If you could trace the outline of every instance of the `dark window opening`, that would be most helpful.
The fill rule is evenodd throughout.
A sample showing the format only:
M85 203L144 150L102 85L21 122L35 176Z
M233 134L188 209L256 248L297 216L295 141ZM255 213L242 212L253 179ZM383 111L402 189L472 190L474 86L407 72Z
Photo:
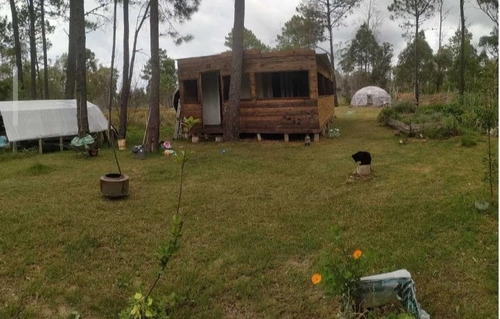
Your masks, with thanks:
M240 98L243 99L249 99L251 98L250 89L250 78L248 73L244 73L246 74L242 74L241 84L241 88L240 90L241 94ZM230 81L230 76L223 76L223 98L225 102L229 99Z
M194 103L198 102L198 87L197 80L185 80L184 82L183 80L184 92L184 103Z
M318 71L317 75L318 87L318 95L320 96L329 95L333 95L333 82L329 79L324 76L320 73Z
M258 98L293 98L300 97L305 98L309 97L309 80L308 71L292 71L288 72L280 72L256 73L257 91Z

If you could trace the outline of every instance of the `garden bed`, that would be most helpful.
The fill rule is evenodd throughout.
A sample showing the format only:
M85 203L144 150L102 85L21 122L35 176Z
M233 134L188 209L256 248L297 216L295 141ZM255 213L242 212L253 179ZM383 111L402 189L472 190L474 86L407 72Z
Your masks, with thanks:
M416 133L419 133L424 131L427 129L438 129L442 127L441 123L424 123L412 124L414 123L406 124L405 123L394 119L389 119L387 123L387 125L400 131L410 136Z

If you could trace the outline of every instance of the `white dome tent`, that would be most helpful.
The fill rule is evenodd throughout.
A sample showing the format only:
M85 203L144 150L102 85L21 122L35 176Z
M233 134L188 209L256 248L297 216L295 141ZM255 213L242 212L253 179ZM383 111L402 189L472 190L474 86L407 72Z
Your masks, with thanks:
M373 86L367 86L357 91L353 96L351 100L351 106L361 106L376 107L387 106L391 104L392 102L390 95L386 91L379 87Z

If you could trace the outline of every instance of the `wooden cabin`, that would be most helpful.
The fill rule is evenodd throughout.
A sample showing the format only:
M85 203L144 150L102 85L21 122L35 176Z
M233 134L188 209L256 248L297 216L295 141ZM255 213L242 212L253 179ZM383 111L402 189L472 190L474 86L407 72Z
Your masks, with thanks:
M261 134L283 134L287 141L289 134L311 134L315 141L319 141L319 135L333 119L334 111L332 73L327 54L317 54L311 50L298 50L274 52L263 52L250 50L244 52L240 112L240 133L256 134L260 140ZM223 110L228 104L231 67L231 52L226 52L217 55L178 59L178 76L180 87L180 118L192 116L202 121L192 130L199 135L207 134L214 135L223 134Z

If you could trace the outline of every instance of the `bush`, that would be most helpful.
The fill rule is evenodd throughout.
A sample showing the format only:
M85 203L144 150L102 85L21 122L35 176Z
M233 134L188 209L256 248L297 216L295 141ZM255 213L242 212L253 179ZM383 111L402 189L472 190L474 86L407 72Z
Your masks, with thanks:
M448 115L449 116L444 116L437 121L433 121L438 125L430 125L426 127L424 125L423 133L425 137L433 139L442 139L454 136L457 136L461 134L461 128L456 118L452 116Z
M476 138L477 137L471 134L465 134L461 136L461 145L465 147L472 147L476 145L477 145Z
M482 132L487 131L487 127L496 128L498 124L498 107L486 107L486 105L497 104L492 98L488 99L479 94L468 93L462 98L463 102L458 98L449 103L440 103L417 107L411 101L400 101L394 104L393 107L383 109L379 114L377 120L379 122L387 124L391 118L402 122L408 125L413 124L438 123L436 127L431 125L423 128L423 134L428 138L445 138L460 135L463 130ZM463 138L462 144L473 146L474 138L468 136Z
M457 120L454 116L450 115L443 117L442 121L440 122L442 123L443 137L457 136L460 135L461 129L459 124Z
M399 101L394 104L393 104L391 108L394 109L395 112L400 113L416 113L418 109L415 104L409 101Z
M377 122L387 124L390 118L391 119L397 119L399 118L397 113L395 109L391 107L389 107L381 110L377 117Z
M417 112L417 108L412 102L406 101L398 101L390 107L384 108L379 114L377 118L378 122L387 124L390 118L400 120L403 114L414 114Z
M459 118L464 112L464 107L460 105L456 99L454 102L448 103L442 104L444 103L434 104L420 108L419 112L421 113L430 114L437 113L441 113L445 115L451 115L457 118Z

